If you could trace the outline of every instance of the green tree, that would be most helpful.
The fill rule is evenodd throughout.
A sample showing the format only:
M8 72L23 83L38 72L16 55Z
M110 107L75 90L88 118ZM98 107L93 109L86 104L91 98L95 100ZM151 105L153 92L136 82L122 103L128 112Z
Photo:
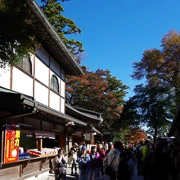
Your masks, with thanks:
M73 55L76 56L80 54L80 53L84 51L82 47L82 43L73 39L68 39L67 36L70 35L74 34L76 35L80 33L81 33L81 29L77 27L73 20L65 17L61 14L65 11L58 0L41 0L42 4L41 3L41 7L46 15L49 21L52 25L65 44L66 46Z
M140 127L139 115L137 111L137 109L136 102L132 100L134 99L132 98L131 98L125 102L123 106L123 110L121 114L120 120L118 121L118 125L121 129L122 132L124 130L122 129L127 129L131 128L133 129L139 127ZM117 124L117 123L113 125L116 126L117 126Z
M32 19L32 15L31 11L27 7L26 0L0 0L0 22L1 26L0 31L0 68L4 68L7 64L12 66L16 64L21 60L24 55L28 55L29 51L30 52L34 53L39 44L37 40L35 35L36 29L34 26ZM81 31L75 24L71 19L65 17L61 14L64 10L58 1L54 0L42 0L42 8L48 19L54 28L62 39L69 50L76 58L79 64L80 62L79 56L82 51L83 53L82 43L73 39L67 39L65 35L77 34L81 32Z
M7 64L13 65L19 62L22 57L30 52L34 52L36 47L38 46L38 43L34 35L35 29L32 22L31 17L32 15L30 11L26 6L25 0L1 0L0 3L0 22L1 26L0 31L0 68L4 68Z
M162 130L167 130L167 126L170 125L173 115L171 112L171 109L173 105L173 101L171 95L171 94L166 87L162 87L154 86L154 87L146 85L144 87L141 83L141 85L137 85L135 88L135 96L133 96L133 100L136 105L137 109L137 113L139 114L139 121L151 129L151 132L153 132L153 138L155 143L157 136L161 134Z
M120 139L120 140L124 141L127 136L129 133L131 129L136 129L134 128L140 127L140 122L138 118L137 108L132 100L132 98L129 99L129 100L123 103L123 107L121 115L119 120L114 122L112 125L112 129L116 128L117 130L114 134L114 140Z
M112 125L115 121L119 121L121 112L122 112L122 107L124 102L124 98L126 94L126 89L128 89L128 86L124 85L123 84L120 80L118 80L114 77L112 77L109 70L103 71L105 70L98 70L95 72L88 72L85 70L86 71L85 75L84 75L80 77L72 76L67 78L66 97L67 103L71 104L72 105L77 106L95 111L102 113L103 121L104 119L102 126L103 130L112 130ZM119 127L113 127L117 129Z

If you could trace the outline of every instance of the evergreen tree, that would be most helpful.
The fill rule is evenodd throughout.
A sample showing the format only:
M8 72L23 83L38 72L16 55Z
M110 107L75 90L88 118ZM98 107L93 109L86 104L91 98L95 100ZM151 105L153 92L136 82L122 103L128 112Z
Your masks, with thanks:
M32 19L31 17L32 15L30 11L26 6L25 0L1 0L0 3L0 26L1 24L0 33L0 68L4 68L7 64L13 65L18 63L23 56L28 54L30 52L34 52L36 47L39 45L34 35L35 29L33 25Z
M41 7L46 15L49 21L54 28L65 44L66 46L69 50L74 56L74 57L78 57L79 54L84 51L82 47L82 43L73 39L69 39L68 40L67 35L71 35L73 34L77 35L77 34L81 33L81 29L77 27L73 20L69 18L64 17L62 14L64 12L64 8L63 8L58 0L41 0L42 4L41 3ZM77 59L78 61L78 58Z

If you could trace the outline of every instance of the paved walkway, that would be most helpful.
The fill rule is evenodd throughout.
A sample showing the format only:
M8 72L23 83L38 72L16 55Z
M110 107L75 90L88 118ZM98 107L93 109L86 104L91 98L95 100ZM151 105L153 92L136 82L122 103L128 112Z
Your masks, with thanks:
M143 176L139 176L137 172L137 168L135 168L135 172L134 176L132 180L144 180Z
M47 173L47 174L41 177L35 178L30 180L55 180L55 178L54 174ZM74 180L72 179L78 180L79 178L79 176L72 176L71 173L71 169L69 166L67 169L67 180ZM131 179L134 180L144 180L143 176L139 176L137 173L137 171L135 171L135 174L133 178ZM103 180L103 177L101 177L100 180Z

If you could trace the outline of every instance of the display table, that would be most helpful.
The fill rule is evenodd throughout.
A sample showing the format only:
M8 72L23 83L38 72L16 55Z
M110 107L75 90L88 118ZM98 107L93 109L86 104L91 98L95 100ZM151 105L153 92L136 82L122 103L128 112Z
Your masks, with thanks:
M34 158L23 159L16 162L4 164L1 164L0 175L0 179L9 179L7 180L15 179L19 179L17 180L24 179L29 178L29 177L38 175L42 173L50 170L50 164L51 160L56 156L54 155L50 155L52 156L32 157Z

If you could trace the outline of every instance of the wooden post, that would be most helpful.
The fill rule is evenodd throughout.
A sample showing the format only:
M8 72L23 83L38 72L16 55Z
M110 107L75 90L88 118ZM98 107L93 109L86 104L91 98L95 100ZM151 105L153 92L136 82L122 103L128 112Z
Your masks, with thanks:
M38 141L38 151L42 152L42 140L43 142L42 138L39 138Z
M1 167L4 161L3 156L4 158L4 153L3 155L4 151L4 145L5 147L4 141L4 137L5 131L3 129L1 132L1 161L0 159L1 163Z

